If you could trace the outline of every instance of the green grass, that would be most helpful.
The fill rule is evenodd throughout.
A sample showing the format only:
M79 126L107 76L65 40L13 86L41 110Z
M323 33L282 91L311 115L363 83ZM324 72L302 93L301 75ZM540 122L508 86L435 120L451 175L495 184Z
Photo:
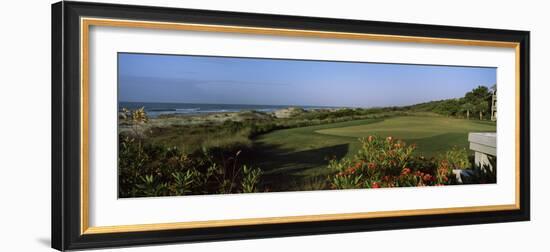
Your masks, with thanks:
M492 122L458 119L430 116L402 116L384 119L370 119L280 130L259 136L254 141L254 151L249 156L247 161L264 171L264 185L277 191L298 190L305 187L320 187L319 178L325 177L331 172L326 168L329 158L340 158L354 155L359 147L358 138L373 135L385 137L390 136L401 139L410 144L415 143L417 147L417 154L431 157L441 154L455 146L462 148L468 148L467 132L495 132L496 124Z
M333 172L327 169L328 160L334 158L340 158L353 156L359 148L358 138L373 135L385 137L390 136L401 139L410 144L414 143L418 146L415 155L423 155L427 157L436 157L455 146L468 149L467 132L489 132L497 130L494 122L448 118L428 113L405 116L397 116L373 119L366 119L276 130L259 135L253 139L249 138L251 129L247 126L235 127L231 124L207 123L203 124L175 125L167 127L157 127L151 128L147 138L150 142L170 147L175 146L188 153L198 150L202 147L213 148L218 147L222 149L243 150L239 159L242 164L261 168L264 173L262 180L263 186L275 191L312 190L326 188L326 176Z
M467 139L468 132L494 132L496 129L496 124L491 122L484 122L473 120L467 120L442 117L431 117L409 116L391 118L378 123L334 128L317 130L316 133L324 134L333 136L350 137L358 138L372 135L376 135L384 137L391 136L395 138L401 139L409 143L414 143L418 145L417 153L430 157L446 151L454 146L461 148L469 147Z

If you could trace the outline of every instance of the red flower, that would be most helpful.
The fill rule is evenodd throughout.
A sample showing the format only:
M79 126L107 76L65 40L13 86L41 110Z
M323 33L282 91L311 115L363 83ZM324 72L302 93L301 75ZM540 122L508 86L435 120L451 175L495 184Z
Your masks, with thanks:
M345 174L352 174L356 172L357 168L355 167L348 167L350 168L346 169Z
M367 167L368 165L368 169L372 169L371 170L376 168L376 164L371 162L372 163L368 163Z
M371 188L380 188L380 184L378 182L374 182L371 184Z
M433 176L429 174L426 174L423 176L423 180L427 182L430 181L432 181L433 180Z
M368 142L372 142L374 138L371 134L369 137L368 135L368 139L367 137Z
M411 173L411 169L409 168L404 168L401 173L401 175L407 175Z

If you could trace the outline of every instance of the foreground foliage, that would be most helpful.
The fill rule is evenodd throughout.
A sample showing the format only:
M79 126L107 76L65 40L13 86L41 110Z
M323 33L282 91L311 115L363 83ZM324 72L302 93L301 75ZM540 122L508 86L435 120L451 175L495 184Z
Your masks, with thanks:
M400 113L393 111L383 111L375 115L359 110L346 110L338 111L338 117L332 117L330 112L321 111L313 113L296 114L294 117L283 120L265 117L247 120L172 126L168 128L152 128L148 126L149 119L143 108L134 110L122 110L119 122L129 130L119 132L119 154L118 158L119 186L119 197L139 197L260 192L265 191L286 191L274 187L286 183L295 183L291 190L314 190L393 187L433 186L458 184L452 170L469 169L469 177L461 179L466 183L494 183L496 179L496 169L490 170L485 167L472 166L471 156L465 148L453 148L436 157L426 158L417 154L417 147L391 137L371 136L360 138L358 144L347 146L335 142L319 141L333 147L302 151L297 155L289 155L283 148L281 152L273 152L269 157L262 155L263 159L273 160L277 158L284 159L284 163L297 163L306 159L312 164L319 163L324 172L314 176L304 177L299 181L288 180L288 176L280 180L273 180L279 175L272 173L268 162L257 159L259 141L253 142L259 136L280 129L297 128L293 131L311 130L313 135L309 135L305 138L293 137L298 147L308 143L309 148L316 147L305 140L322 138L326 140L328 131L319 125L353 120L357 125L346 123L350 129L367 123L374 123L383 118ZM311 160L322 154L334 157L324 160ZM257 168L258 163L266 172ZM279 139L291 137L282 135ZM330 136L332 140L341 138Z
M119 134L119 154L118 159L119 197L171 196L197 194L249 193L257 191L262 171L258 168L250 167L239 163L239 157L241 150L234 149L204 148L189 154L184 152L177 147L168 147L159 144L145 143L144 134L140 127L149 120L143 108L132 111L124 109L121 117L121 121L131 126L132 131Z
M496 171L496 157L494 165L495 169L491 170L486 167L470 166L466 150L453 148L440 158L427 159L422 156L414 156L415 145L408 145L404 142L391 137L383 138L375 136L360 138L361 148L353 158L331 159L327 168L334 170L335 174L329 177L330 184L332 189L349 189L395 187L438 186L457 184L457 179L453 173L453 169L473 169L469 178L469 183L496 183L496 175L492 177L492 170Z
M119 140L119 197L169 196L207 194L244 193L257 192L262 172L259 168L240 164L239 160L240 150L231 155L221 150L204 150L191 154L185 154L176 147L167 148L163 146L150 144L140 144L140 140L129 136L120 135Z

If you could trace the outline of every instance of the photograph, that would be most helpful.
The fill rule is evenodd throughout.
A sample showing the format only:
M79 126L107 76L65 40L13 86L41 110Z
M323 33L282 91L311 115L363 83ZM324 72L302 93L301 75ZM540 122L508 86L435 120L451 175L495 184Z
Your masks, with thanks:
M203 55L177 55L118 52L118 198L248 193L287 192L300 191L389 188L463 185L496 183L497 67L410 64L299 59L257 58Z
M489 232L500 238L519 233L500 228L507 222L530 222L533 201L531 159L532 143L532 129L541 123L530 124L534 108L545 109L531 104L531 94L538 94L531 87L531 23L496 12L488 19L491 8L480 6L483 15L465 22L454 22L447 17L465 18L455 10L435 19L433 11L407 18L411 8L392 9L382 16L353 14L357 6L337 14L340 5L322 12L268 12L244 4L230 9L193 6L183 3L162 5L61 1L51 5L51 22L36 22L51 25L50 40L43 58L51 62L51 67L25 67L28 73L14 75L18 81L36 75L28 70L51 71L51 92L29 89L28 85L7 85L24 90L25 96L9 103L24 105L40 96L51 99L51 113L27 113L35 110L6 109L22 116L6 126L33 128L23 134L12 134L19 142L11 148L25 150L15 167L26 167L43 148L35 148L20 138L43 128L51 133L40 133L39 144L51 142L49 181L44 173L36 177L51 189L9 194L21 201L22 196L50 192L49 196L36 197L52 206L43 219L51 247L60 251L138 246L156 249L185 246L166 244L185 243L240 242L275 240L278 245L288 236L300 236L307 248L320 243L307 239L335 235L347 241L316 246L333 250L345 243L349 248L365 246L365 238L350 246L345 232L364 233L384 250L400 231L412 230L411 235L399 235L403 251L429 236L433 248L448 247L449 239L466 232L473 233L466 243L456 245L495 247L483 233ZM36 127L37 116L51 117L51 127ZM532 225L515 223L527 235ZM418 236L416 230L438 231ZM251 247L280 249L268 244ZM29 29L41 33L48 29ZM522 12L516 8L506 13Z

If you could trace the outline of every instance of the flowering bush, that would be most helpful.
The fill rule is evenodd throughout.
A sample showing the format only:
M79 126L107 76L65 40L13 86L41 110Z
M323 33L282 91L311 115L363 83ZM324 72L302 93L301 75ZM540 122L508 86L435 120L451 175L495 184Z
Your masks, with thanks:
M439 162L439 165L436 171L436 182L441 185L446 184L452 184L456 182L452 171L453 169L449 162L447 160L443 160Z
M468 155L468 151L464 148L461 149L456 147L453 147L452 149L446 152L443 158L443 159L448 161L450 166L454 169L467 169L471 168L471 166Z
M416 146L414 145L408 145L404 142L391 137L383 138L375 136L368 136L370 137L358 139L361 143L361 148L353 158L344 158L340 160L330 160L328 167L335 170L335 174L329 177L332 189L372 188L391 187L429 186L442 185L454 183L452 179L452 168L448 161L444 160L439 162L434 159L427 159L413 156Z
M378 170L382 170L383 173L387 175L399 175L404 168L406 168L416 147L415 145L408 145L404 142L400 140L396 140L391 137L381 138L373 136L359 139L362 148L358 152L355 158L366 163L370 169Z

